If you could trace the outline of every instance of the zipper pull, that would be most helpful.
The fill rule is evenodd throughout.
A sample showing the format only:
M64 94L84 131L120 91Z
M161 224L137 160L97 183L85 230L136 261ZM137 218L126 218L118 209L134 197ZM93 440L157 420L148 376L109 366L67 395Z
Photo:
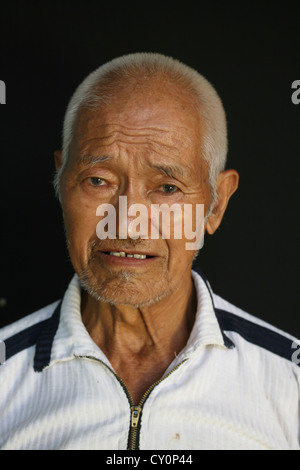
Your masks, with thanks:
M141 407L139 406L132 406L131 409L131 426L132 428L136 428L138 424L139 419L141 411Z

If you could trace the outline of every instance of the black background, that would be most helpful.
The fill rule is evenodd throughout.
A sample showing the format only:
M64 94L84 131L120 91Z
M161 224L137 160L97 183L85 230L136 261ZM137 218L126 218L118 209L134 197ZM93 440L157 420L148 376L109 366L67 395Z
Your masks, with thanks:
M162 2L50 1L1 1L0 18L0 79L6 81L7 104L0 106L1 192L1 270L0 296L7 304L0 308L0 327L61 297L73 273L66 250L60 209L51 185L54 170L53 151L60 148L62 120L67 103L74 89L87 74L108 60L125 53L150 51L170 55L195 68L213 83L221 97L227 113L229 129L228 167L236 168L240 174L240 187L232 199L220 229L213 237L207 236L198 261L215 291L236 305L300 338L300 322L298 301L299 257L299 212L300 106L291 102L291 83L300 78L300 3L278 2Z

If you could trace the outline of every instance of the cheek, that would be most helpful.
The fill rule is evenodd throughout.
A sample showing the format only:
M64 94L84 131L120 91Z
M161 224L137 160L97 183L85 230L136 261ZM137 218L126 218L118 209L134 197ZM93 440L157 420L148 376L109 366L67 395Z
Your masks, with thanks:
M180 278L187 267L192 263L194 255L194 251L188 250L186 248L186 242L185 238L180 240L169 240L168 246L169 250L168 269L170 277L175 279Z
M172 234L170 240L168 240L169 254L169 267L175 272L181 268L183 269L192 263L195 253L199 249L204 233L203 227L204 213L204 204L189 203L181 207L182 211L180 216L172 227Z
M85 206L79 203L75 204L68 204L66 203L63 211L67 242L71 259L74 265L87 263L89 241L90 242L96 239L96 227L98 220L96 216L96 209Z

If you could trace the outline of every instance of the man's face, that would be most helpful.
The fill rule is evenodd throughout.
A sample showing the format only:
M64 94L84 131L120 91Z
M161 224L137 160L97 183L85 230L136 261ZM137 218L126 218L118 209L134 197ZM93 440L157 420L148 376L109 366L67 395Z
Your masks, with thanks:
M119 232L124 229L124 216L119 223L119 196L126 196L128 207L132 204L142 204L147 208L150 219L152 204L179 204L182 208L187 203L195 209L196 204L205 204L206 210L211 200L207 167L201 157L202 131L192 100L189 96L180 95L175 87L155 84L148 92L131 90L126 93L116 92L110 103L91 110L83 110L78 118L67 166L62 176L61 193L67 241L72 263L80 279L90 293L98 298L113 304L127 304L138 306L150 304L166 296L182 285L190 282L190 271L195 252L186 249L186 239L184 233L182 239L175 239L171 230L170 238L151 239L149 230L149 238L131 239L129 232L126 239L119 239ZM116 211L116 239L98 239L96 228L100 218L95 214L100 204L112 204ZM132 257L136 254L147 255L140 258ZM128 228L133 218L129 217L127 221Z

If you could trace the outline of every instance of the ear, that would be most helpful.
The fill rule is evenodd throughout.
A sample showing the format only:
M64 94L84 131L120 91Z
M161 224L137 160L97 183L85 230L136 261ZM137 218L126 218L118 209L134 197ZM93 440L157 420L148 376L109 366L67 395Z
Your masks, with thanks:
M233 193L237 190L238 186L239 178L239 174L234 170L230 169L220 173L217 180L217 192L218 198L212 213L209 217L207 222L206 229L208 233L212 235L217 229L221 223L224 214L228 204L229 200Z
M54 158L56 170L58 171L62 165L62 152L60 150L56 150L54 153Z

